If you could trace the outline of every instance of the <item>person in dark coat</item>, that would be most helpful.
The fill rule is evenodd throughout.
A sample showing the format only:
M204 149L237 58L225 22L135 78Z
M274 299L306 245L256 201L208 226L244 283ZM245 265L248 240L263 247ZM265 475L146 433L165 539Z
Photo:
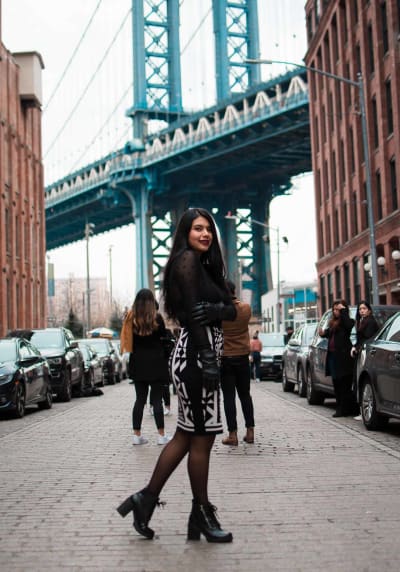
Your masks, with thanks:
M328 349L325 367L325 376L331 376L335 393L336 403L336 410L332 417L340 417L354 414L357 410L354 397L352 390L353 366L354 361L351 355L352 344L350 336L355 322L349 315L349 308L347 302L343 300L335 300L332 306L332 316L325 330L320 329L318 334L322 337L328 338Z
M164 321L161 315L157 310L157 305L152 291L144 288L137 293L132 309L125 318L125 328L132 328L132 344L130 348L130 354L128 370L130 378L134 380L136 398L132 413L133 435L133 445L141 445L147 443L147 439L141 434L141 428L144 408L146 403L149 390L151 387L151 393L154 417L158 432L157 443L164 446L170 438L165 432L163 406L162 402L163 388L169 381L168 363L164 350L163 339L166 335L166 329Z
M365 300L361 300L358 305L355 318L356 322L356 342L351 351L353 357L359 352L365 342L374 336L379 329L379 326L373 314L371 305Z

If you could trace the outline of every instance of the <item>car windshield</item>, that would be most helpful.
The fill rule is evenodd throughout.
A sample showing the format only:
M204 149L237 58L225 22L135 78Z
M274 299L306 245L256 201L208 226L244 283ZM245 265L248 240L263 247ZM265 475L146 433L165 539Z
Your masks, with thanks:
M105 340L97 339L91 339L90 341L90 345L95 349L97 353L101 356L107 355L109 352L109 348L108 344Z
M304 337L304 341L305 345L310 345L316 330L316 325L305 326Z
M276 333L261 333L260 335L259 333L259 338L264 346L277 347L281 347L285 345L284 337L282 334Z
M84 344L79 344L79 348L81 352L85 359L90 359L90 352L88 347Z
M16 345L14 341L10 340L8 341L4 341L0 342L0 362L15 362L17 357L16 352Z
M63 341L62 336L60 332L46 331L38 331L34 332L30 340L36 347L40 349L49 348L63 348Z

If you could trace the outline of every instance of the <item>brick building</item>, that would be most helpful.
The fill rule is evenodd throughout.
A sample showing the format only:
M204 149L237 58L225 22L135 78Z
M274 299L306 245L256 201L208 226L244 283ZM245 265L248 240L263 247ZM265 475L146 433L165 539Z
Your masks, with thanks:
M365 89L372 193L376 250L378 261L379 298L381 303L400 303L400 262L394 259L399 256L400 218L400 117L400 2L396 0L308 0L306 7L308 50L305 60L307 65L357 82L361 70ZM370 275L364 266L368 263L371 235L367 218L366 187L366 173L363 150L358 88L313 72L309 72L310 100L310 121L312 141L312 156L315 186L318 247L317 269L319 282L320 310L325 310L335 298L343 297L352 304L370 296Z
M41 74L43 67L41 56L37 53L11 54L2 43L0 34L0 265L1 272L0 283L0 336L4 336L10 328L44 327L46 323L45 233L44 190L41 156Z

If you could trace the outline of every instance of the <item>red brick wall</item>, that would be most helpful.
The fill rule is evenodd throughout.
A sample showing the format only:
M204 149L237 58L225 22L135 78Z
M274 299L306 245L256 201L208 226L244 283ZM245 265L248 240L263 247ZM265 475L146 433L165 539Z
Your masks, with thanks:
M9 329L17 328L45 327L46 321L45 231L43 168L41 161L41 110L37 104L28 100L21 101L19 94L19 69L10 53L0 43L0 273L0 336L4 336Z

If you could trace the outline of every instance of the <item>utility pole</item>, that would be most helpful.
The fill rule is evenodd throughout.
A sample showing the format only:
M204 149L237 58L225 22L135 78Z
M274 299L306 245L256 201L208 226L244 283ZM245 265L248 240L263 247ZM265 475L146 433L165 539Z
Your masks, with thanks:
M87 331L90 331L91 327L91 317L90 310L91 312L90 291L90 277L89 254L89 238L93 235L95 226L93 223L86 223L85 228L86 250L86 290L87 302L86 306L87 314Z
M110 304L110 309L112 312L113 302L113 297L112 278L112 251L113 245L109 245L109 250L108 248L109 256L109 284Z

